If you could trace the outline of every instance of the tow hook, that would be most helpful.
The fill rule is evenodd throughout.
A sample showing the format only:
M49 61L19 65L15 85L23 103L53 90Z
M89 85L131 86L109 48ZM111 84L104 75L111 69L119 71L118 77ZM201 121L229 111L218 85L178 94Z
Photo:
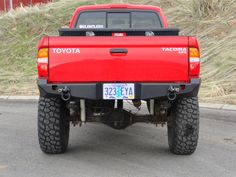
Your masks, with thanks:
M170 101L174 101L175 100L177 96L176 93L177 93L181 90L177 87L170 86L168 90L168 95L167 96Z
M70 90L66 85L64 88L60 88L59 87L58 92L61 93L61 99L64 101L66 101L70 100L71 96Z

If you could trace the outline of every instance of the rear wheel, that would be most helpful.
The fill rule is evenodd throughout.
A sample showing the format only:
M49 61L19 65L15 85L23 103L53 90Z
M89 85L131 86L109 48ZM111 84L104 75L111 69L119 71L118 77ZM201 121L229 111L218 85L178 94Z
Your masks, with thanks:
M198 141L199 129L199 110L198 101L197 97L191 97L189 98L183 98L179 99L174 103L171 111L171 115L168 121L168 139L170 151L175 154L182 155L188 155L193 153L196 149Z
M54 98L40 97L39 101L38 110L38 134L40 147L42 151L46 153L53 154L63 153L67 149L69 136L69 125L70 127L68 116L69 116L69 112L66 108L66 103L59 98Z

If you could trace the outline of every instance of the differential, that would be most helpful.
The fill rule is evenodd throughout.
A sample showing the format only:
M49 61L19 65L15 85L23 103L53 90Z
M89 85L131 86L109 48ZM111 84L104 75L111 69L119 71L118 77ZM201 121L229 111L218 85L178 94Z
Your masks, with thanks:
M115 129L124 129L129 126L133 124L133 115L127 111L122 109L114 109L114 110L106 114L101 117L101 121L105 124Z

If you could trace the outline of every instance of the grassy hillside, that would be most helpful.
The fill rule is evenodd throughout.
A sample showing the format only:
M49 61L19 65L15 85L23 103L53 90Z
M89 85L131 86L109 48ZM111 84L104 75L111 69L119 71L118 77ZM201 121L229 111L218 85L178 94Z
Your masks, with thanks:
M236 15L235 11L236 5L236 0L179 0L175 1L167 0L142 1L126 0L122 1L112 1L114 2L157 5L163 8L169 22L170 26L178 27L182 29L182 35L193 35L199 38L202 54L202 75L203 81L200 94L201 101L216 102L236 103ZM70 18L72 13L77 6L87 4L94 4L95 1L67 0L59 0L49 4L45 5L28 8L20 8L16 10L0 16L0 37L1 41L0 50L0 94L32 94L37 93L36 82L36 47L39 40L43 35L57 35L57 29L61 26L66 25ZM105 3L111 3L111 0L97 0L96 4Z
M73 12L75 8L81 5L90 4L94 4L94 1L68 0L61 0L45 5L32 7L30 8L19 8L6 14L3 14L0 18L0 37L1 41L0 50L0 94L33 94L37 93L36 80L36 55L38 42L42 36L47 35L56 35L58 34L57 30L62 26L67 25ZM111 1L100 0L96 3L108 3Z

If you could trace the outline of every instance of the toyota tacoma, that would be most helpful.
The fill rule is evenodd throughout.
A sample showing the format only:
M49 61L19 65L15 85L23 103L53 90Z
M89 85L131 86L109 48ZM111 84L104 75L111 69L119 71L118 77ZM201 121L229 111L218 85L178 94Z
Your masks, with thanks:
M170 151L175 154L185 155L192 154L197 146L199 130L199 109L197 97L201 81L200 76L200 53L197 38L190 36L180 36L178 28L169 28L167 21L161 9L157 7L141 5L111 4L113 5L95 5L78 7L71 18L69 27L59 29L59 36L44 36L39 44L37 61L38 73L38 86L40 94L38 109L38 134L41 150L46 153L55 154L65 152L68 146L70 124L77 125L83 125L89 122L101 122L115 129L124 129L133 124L138 122L167 125L168 141ZM126 108L123 102L133 103L134 108L139 110L142 104L147 105L146 114L140 114Z

